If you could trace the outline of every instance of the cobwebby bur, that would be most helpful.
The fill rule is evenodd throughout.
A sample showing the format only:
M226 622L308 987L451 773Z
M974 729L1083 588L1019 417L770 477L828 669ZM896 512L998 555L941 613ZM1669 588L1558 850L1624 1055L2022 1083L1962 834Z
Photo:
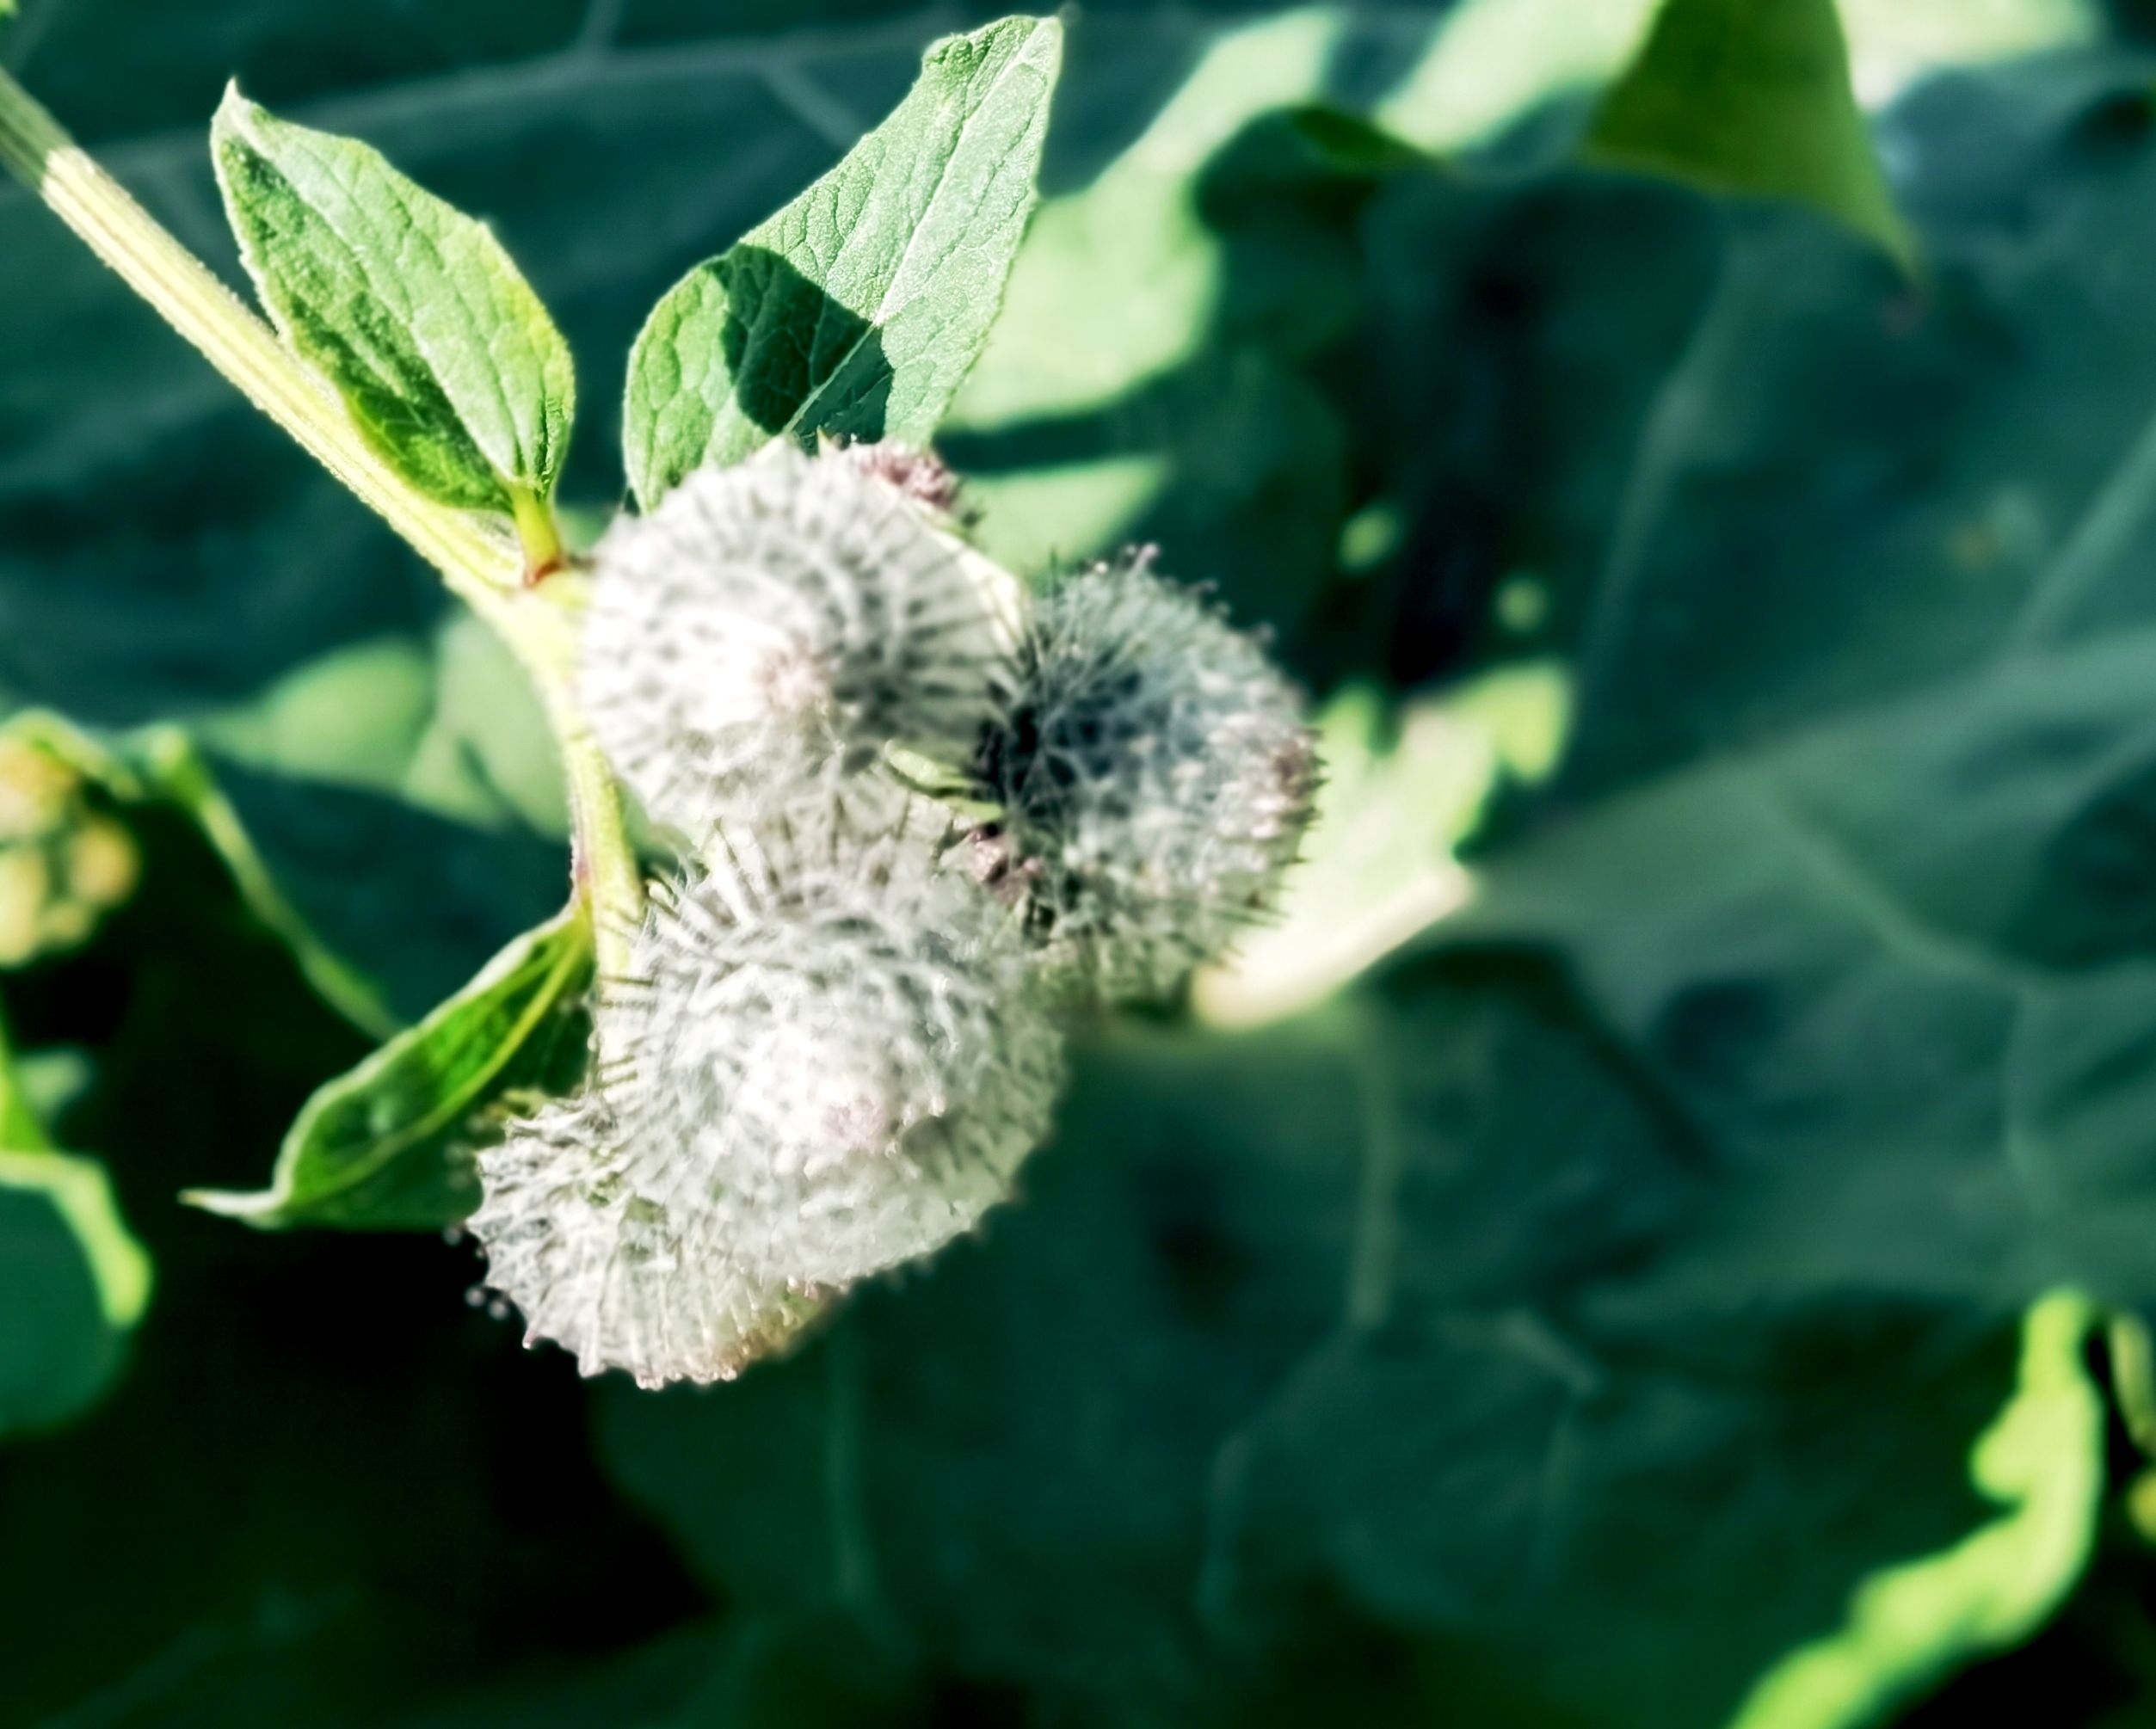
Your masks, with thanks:
M587 1376L620 1367L647 1388L683 1379L702 1381L729 1378L750 1359L784 1343L815 1316L816 1301L750 1279L722 1254L708 1259L698 1219L687 1208L637 1191L632 1145L604 1095L588 1093L550 1102L511 1126L503 1141L480 1155L485 1199L467 1226L488 1254L490 1283L523 1313L528 1344L551 1339L571 1352Z
M1164 994L1198 964L1223 955L1243 927L1267 913L1311 818L1318 774L1315 745L1298 696L1254 637L1238 631L1198 592L1162 580L1146 550L1069 575L1038 600L1004 722L986 731L974 768L982 795L1001 806L1001 815L971 837L974 869L1022 905L1043 951L1090 990L1110 999Z
M470 1223L490 1258L489 1283L591 1373L619 1366L644 1384L721 1379L796 1336L835 1295L940 1248L1009 1196L1019 1166L1045 1135L1064 1068L1058 1013L1081 997L1161 994L1266 909L1309 818L1315 758L1296 694L1259 645L1198 593L1162 581L1147 552L1071 574L1032 600L958 537L951 476L930 457L895 446L825 446L813 456L789 446L688 477L648 516L619 522L601 545L578 674L595 737L681 852L594 1000L594 1074L581 1098L546 1104L479 1157L484 1202ZM900 752L971 800L968 815L907 785Z
M920 454L879 445L810 455L784 443L738 466L692 473L648 515L620 518L597 547L579 678L594 738L655 821L697 845L722 822L751 815L777 797L812 795L872 765L892 745L939 760L964 760L994 715L1016 640L1007 601L947 527L948 472Z
M586 1372L620 1365L645 1382L721 1378L800 1326L822 1295L940 1248L1007 1195L1018 1166L1044 1135L1062 1075L1061 1035L1040 1000L1010 913L967 879L939 869L930 834L911 821L865 836L829 815L727 839L713 865L660 887L635 944L631 976L604 983L594 1007L601 1066L588 1098L548 1106L480 1159L486 1199L471 1225L490 1255L490 1283L523 1309L533 1333L574 1350Z

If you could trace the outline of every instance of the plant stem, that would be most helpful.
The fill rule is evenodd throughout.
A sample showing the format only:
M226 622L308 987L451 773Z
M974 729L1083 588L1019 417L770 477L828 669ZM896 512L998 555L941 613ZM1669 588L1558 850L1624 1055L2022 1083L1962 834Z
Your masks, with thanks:
M530 489L516 488L511 493L513 519L524 556L526 583L533 584L562 566L568 556L550 501Z
M471 520L414 495L367 446L336 398L286 350L276 335L95 163L4 70L0 70L0 163L20 179L210 363L443 573L455 590L484 608L494 592L518 581L517 556L512 542L486 532Z
M576 827L573 877L593 916L595 959L601 978L625 978L630 971L630 945L644 915L642 872L626 830L620 793L610 766L593 739L576 689L576 669L582 594L574 575L564 575L521 597L514 647L533 682L557 740Z
M574 695L574 619L542 589L525 587L527 571L540 574L562 555L550 508L541 500L519 501L514 534L417 495L367 446L338 399L288 351L277 335L106 173L8 73L0 68L0 160L213 366L438 569L452 588L503 637L537 682L562 753L576 836L577 886L591 902L601 963L642 918L642 876L626 838L619 787L590 739Z

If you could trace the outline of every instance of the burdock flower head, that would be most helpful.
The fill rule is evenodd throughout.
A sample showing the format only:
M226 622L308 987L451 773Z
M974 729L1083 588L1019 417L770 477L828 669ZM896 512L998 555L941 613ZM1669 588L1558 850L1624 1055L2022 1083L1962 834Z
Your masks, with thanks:
M599 545L581 659L581 686L595 739L656 821L698 845L719 824L767 807L774 796L816 791L871 766L894 744L938 760L963 761L995 712L1016 635L1003 598L922 491L926 458L873 455L879 446L810 456L782 443L742 465L693 473L648 516L622 518Z
M1076 994L1160 993L1264 911L1309 820L1315 761L1293 693L1258 646L1193 594L1162 582L1143 556L1072 575L1035 603L958 538L951 477L920 452L870 447L773 452L687 478L650 516L618 524L600 546L579 670L595 738L681 853L595 998L593 1074L582 1092L525 1117L479 1160L485 1198L470 1224L490 1257L489 1283L591 1373L619 1366L645 1384L723 1378L792 1337L849 1285L938 1250L1009 1195L1018 1167L1046 1133L1063 1065L1056 1006Z
M1106 997L1155 995L1171 989L1193 966L1220 955L1249 921L1264 915L1309 821L1317 776L1314 740L1294 692L1253 637L1233 628L1208 600L1155 575L1149 550L1070 575L1039 600L1005 719L987 730L975 765L981 791L1003 814L972 843L976 869L1019 901L1045 952Z
M487 1198L471 1227L489 1250L491 1283L522 1307L535 1332L574 1349L587 1370L619 1364L645 1381L719 1378L792 1325L814 1297L938 1249L1008 1193L1018 1165L1044 1135L1062 1072L1059 1034L1039 1002L1010 913L967 879L936 870L933 850L911 829L864 838L829 821L728 841L711 867L661 889L637 943L631 976L604 986L596 1009L601 1062L594 1096L580 1105L551 1107L481 1160Z

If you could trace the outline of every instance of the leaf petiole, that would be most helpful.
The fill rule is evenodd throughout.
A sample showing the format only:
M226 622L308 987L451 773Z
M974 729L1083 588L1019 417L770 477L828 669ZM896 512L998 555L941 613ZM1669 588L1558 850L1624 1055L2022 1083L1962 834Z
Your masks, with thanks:
M531 489L515 488L510 493L513 518L524 556L526 584L532 587L564 566L568 555L551 501Z

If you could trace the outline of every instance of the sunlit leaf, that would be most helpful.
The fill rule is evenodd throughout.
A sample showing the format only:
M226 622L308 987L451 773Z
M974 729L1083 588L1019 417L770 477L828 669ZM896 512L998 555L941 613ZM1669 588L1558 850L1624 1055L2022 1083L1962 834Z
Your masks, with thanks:
M415 489L447 505L505 513L551 494L564 458L574 411L574 374L566 343L491 231L405 178L369 146L276 119L231 87L213 126L213 151L227 212L259 292L288 342L338 391L368 441Z
M1970 1471L1978 1490L2006 1511L1945 1551L1880 1571L1858 1586L1842 1629L1786 1657L1760 1680L1734 1719L1729 1729L1860 1729L1961 1663L2012 1647L2054 1613L2087 1563L2094 1544L2104 1483L2105 1411L2083 1358L2097 1316L2079 1295L2062 1292L2038 1301L2026 1317L2018 1382L2013 1398L1976 1443Z
M1873 239L1899 260L1913 258L1914 237L1894 203L1851 83L1848 48L1834 0L1664 0L1639 55L1603 100L1585 145L1590 160L1692 181L1717 192L1789 200L1811 206Z
M581 1002L593 966L588 914L575 907L508 947L463 989L416 1026L396 1036L353 1071L327 1084L308 1102L285 1139L268 1188L260 1192L196 1191L186 1197L208 1210L268 1228L323 1225L362 1229L410 1229L452 1226L471 1211L478 1198L475 1155L518 1105L569 1088L582 1074L588 1032Z
M625 438L631 482L647 508L696 466L731 464L781 435L807 442L816 433L925 443L981 351L1035 199L1035 177L1061 56L1062 28L1054 19L1014 18L933 46L907 100L819 181L724 253L696 267L655 308L631 353Z

